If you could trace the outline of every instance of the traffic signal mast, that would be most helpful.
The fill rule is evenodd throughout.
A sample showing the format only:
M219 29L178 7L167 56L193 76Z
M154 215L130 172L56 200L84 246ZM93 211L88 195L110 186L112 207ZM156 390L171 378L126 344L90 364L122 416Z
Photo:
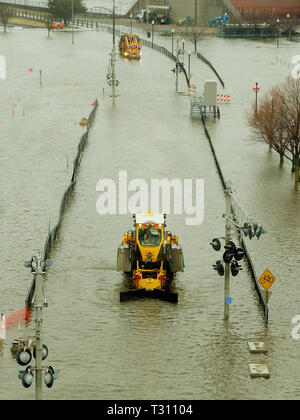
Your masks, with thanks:
M47 268L53 263L53 260L43 260L41 256L40 255L32 257L31 261L27 261L23 264L27 267L30 268L34 278L34 290L33 303L32 307L35 308L36 316L36 333L35 340L19 340L18 345L19 349L16 354L16 360L19 365L27 368L20 371L18 377L25 388L29 388L32 384L34 375L35 373L35 400L42 400L42 387L43 371L44 373L44 383L49 388L53 387L54 380L58 377L59 371L55 371L52 366L45 367L42 363L48 357L48 349L46 345L42 343L42 308L48 306L45 298L44 289L44 281L43 276L46 272ZM36 361L35 366L29 365L32 359L32 355Z
M224 319L229 320L229 305L231 304L230 289L230 272L233 277L237 276L242 269L242 267L239 263L245 255L245 250L242 248L238 248L232 240L232 225L238 230L239 234L251 238L256 237L258 240L262 234L267 233L264 229L252 220L240 203L236 194L232 190L230 181L228 183L225 191L226 197L226 212L223 216L225 219L225 237L214 238L210 244L215 251L220 251L222 247L220 239L225 241L223 257L223 260L219 260L213 265L213 269L217 271L220 276L225 276L224 291Z

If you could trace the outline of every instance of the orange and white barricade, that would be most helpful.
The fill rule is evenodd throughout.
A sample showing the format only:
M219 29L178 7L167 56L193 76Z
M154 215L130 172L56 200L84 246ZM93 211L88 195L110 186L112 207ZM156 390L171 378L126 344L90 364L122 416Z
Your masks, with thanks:
M190 95L194 95L197 94L197 86L192 84L191 84L189 88L189 91Z
M0 339L5 340L6 338L6 322L5 317L2 313L0 316Z
M220 103L231 103L231 95L217 94L217 102Z

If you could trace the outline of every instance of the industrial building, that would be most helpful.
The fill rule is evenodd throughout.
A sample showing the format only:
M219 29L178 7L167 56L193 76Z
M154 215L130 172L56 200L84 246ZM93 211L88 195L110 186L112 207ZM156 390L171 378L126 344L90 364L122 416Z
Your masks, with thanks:
M139 10L156 5L166 7L166 11L171 19L172 23L176 22L186 16L191 16L196 23L202 25L207 23L211 17L219 16L227 12L234 18L242 17L243 20L247 21L263 19L267 20L273 17L282 18L289 15L291 19L300 19L300 0L211 0L137 0L135 4L129 9L128 15L133 14L134 17Z

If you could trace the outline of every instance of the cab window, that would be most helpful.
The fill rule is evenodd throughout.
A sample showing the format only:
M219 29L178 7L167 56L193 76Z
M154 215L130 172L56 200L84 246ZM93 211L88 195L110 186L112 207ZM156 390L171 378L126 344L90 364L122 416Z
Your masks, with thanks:
M148 229L139 229L138 239L141 246L157 246L160 244L161 240L162 233L160 229L150 228Z

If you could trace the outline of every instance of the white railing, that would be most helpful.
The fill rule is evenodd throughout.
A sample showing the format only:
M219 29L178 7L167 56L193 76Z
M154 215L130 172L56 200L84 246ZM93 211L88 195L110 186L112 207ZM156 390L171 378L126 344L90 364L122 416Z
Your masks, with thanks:
M0 0L0 3L5 3L13 5L17 5L30 6L44 8L48 8L48 2L46 1L40 1L22 0Z

